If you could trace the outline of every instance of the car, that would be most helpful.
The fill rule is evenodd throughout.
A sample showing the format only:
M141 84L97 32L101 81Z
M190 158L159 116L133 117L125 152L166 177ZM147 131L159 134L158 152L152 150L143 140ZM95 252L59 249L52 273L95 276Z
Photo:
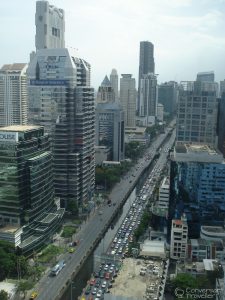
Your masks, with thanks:
M103 291L102 290L98 290L97 294L95 295L99 298L101 298L103 293ZM96 298L95 297L95 299L96 299Z
M110 279L110 269L109 272L107 272L105 273L105 279L108 280ZM110 268L111 269L111 268Z
M107 263L104 268L105 271L107 271L109 267L109 265Z
M35 299L38 295L37 291L36 293L34 290L31 294L29 299L31 300Z
M88 286L85 291L85 294L87 295L91 292L91 288L92 287Z
M68 249L69 254L70 253L74 253L75 252L75 248L71 247Z
M94 279L93 277L90 281L90 285L95 285L96 281L95 277Z
M99 277L102 278L104 278L104 272L101 272Z
M107 281L103 281L103 282L101 286L101 287L105 289L107 285Z
M92 295L95 295L97 292L97 288L93 288L92 293L91 291Z
M99 288L100 284L101 284L101 280L99 278L97 281L96 279L95 287L98 288Z

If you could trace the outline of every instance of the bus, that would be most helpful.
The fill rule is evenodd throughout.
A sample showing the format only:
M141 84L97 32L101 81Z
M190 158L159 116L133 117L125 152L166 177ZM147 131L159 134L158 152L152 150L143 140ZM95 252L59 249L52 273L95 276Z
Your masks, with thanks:
M52 268L51 273L52 276L57 276L62 269L64 268L65 264L66 263L62 260L63 261L60 261Z

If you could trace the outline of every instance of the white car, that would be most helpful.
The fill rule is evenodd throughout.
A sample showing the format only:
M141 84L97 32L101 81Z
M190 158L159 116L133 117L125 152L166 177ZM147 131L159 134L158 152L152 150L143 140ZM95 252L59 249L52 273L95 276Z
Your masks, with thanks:
M104 280L101 286L102 288L106 288L107 282L105 281Z
M102 290L98 290L97 295L95 295L99 298L101 298L103 293Z

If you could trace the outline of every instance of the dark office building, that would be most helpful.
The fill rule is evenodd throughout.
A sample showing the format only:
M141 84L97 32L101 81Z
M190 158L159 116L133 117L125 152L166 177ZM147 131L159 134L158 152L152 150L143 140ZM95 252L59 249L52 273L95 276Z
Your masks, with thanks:
M162 104L164 108L164 112L170 115L173 115L176 111L177 104L178 98L178 86L176 82L170 81L171 82L166 82L159 85L158 88L158 103L160 103Z
M0 230L0 239L6 240L21 248L25 252L30 251L41 245L44 241L48 240L57 228L62 218L64 211L55 205L53 179L53 159L48 135L44 135L44 128L39 126L15 126L2 127L0 131L0 222L2 226Z
M223 92L220 99L219 100L218 118L218 149L222 152L224 157L225 157L225 92Z

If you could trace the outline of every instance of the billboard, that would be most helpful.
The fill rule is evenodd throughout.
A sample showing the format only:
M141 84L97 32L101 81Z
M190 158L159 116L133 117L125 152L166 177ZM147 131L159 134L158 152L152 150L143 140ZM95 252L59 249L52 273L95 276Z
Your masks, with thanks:
M0 131L0 142L17 142L18 140L18 132L8 132L10 131L3 132L5 131Z

